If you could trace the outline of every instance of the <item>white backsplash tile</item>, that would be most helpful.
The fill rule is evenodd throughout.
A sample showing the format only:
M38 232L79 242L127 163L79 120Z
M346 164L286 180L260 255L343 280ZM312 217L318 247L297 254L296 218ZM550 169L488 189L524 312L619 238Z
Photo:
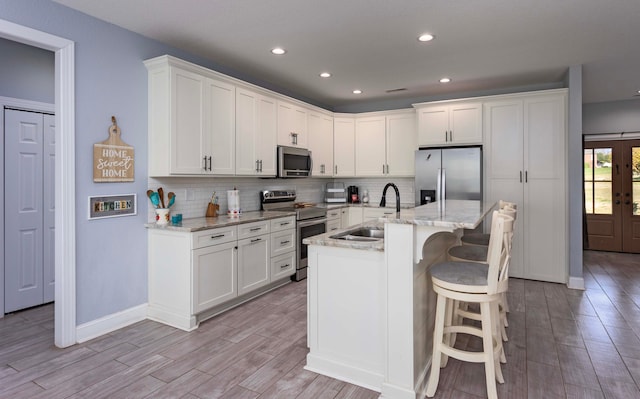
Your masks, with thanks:
M214 190L218 196L221 214L227 212L227 191L236 188L239 192L241 210L246 211L260 210L259 192L263 190L295 189L297 193L296 201L320 203L324 201L324 190L327 182L339 182L344 183L346 187L350 185L358 185L361 197L364 189L369 191L370 203L378 204L381 198L383 189L386 183L393 182L399 187L401 203L406 204L412 203L414 199L414 178L375 178L329 179L312 178L292 179L268 179L236 177L165 177L161 178L148 178L148 188L155 191L162 186L166 197L169 192L174 192L176 196L175 203L171 209L172 214L181 213L186 218L202 217L206 214L207 205ZM155 221L155 212L148 199L146 199L148 206L148 221ZM387 205L395 205L395 194L391 189L387 194Z

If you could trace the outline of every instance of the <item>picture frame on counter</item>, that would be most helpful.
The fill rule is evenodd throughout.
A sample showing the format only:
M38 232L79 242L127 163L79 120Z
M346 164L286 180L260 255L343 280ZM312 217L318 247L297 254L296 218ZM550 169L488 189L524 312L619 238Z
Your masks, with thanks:
M98 196L88 196L88 219L90 220L137 215L137 194L133 194L108 195Z

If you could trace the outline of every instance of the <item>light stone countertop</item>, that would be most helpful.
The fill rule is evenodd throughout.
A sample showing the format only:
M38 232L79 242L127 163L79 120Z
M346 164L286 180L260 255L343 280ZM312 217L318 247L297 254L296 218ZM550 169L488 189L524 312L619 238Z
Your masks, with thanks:
M357 241L337 239L329 238L332 236L359 229L362 227L373 227L383 229L385 223L382 218L376 221L371 221L356 225L347 228L321 234L311 237L303 239L303 244L312 245L327 246L344 248L373 251L384 251L384 239L379 239L375 241Z
M347 207L370 208L379 208L379 202L371 203L372 202L368 203L319 203L315 206L326 208L327 210L343 208ZM387 205L384 209L395 209L395 199L391 200L392 201L387 200ZM408 209L416 207L413 203L401 203L401 209Z
M241 224L290 216L295 216L296 212L268 211L252 211L243 213L237 217L230 217L226 215L221 215L217 217L204 217L184 219L181 224L175 224L169 223L165 225L158 225L155 223L149 223L145 224L145 228L184 232L194 232Z
M436 202L401 211L399 219L392 215L386 218L386 223L412 224L426 226L434 226L448 228L458 228L473 229L477 227L483 219L495 206L496 202L486 202L475 200L446 200L444 203Z
M496 204L492 202L486 204L481 201L463 200L446 200L443 207L438 203L432 203L409 209L401 209L399 218L393 215L347 228L322 234L304 239L303 243L310 245L328 246L363 250L384 251L384 239L364 242L329 238L332 236L356 230L362 227L375 227L382 228L386 223L411 224L422 226L434 226L449 229L455 229L460 228L473 229L477 227L483 219L492 209Z

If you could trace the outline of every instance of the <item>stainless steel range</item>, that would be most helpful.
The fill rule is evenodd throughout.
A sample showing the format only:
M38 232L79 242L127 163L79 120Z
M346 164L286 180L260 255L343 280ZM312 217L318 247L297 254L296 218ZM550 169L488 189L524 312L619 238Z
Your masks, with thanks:
M266 190L260 192L261 210L270 211L296 211L297 243L297 257L296 274L291 278L295 281L299 281L307 277L307 267L308 263L307 254L307 246L301 242L305 238L321 234L326 232L326 223L327 221L325 208L317 207L309 203L295 203L296 195L295 190Z

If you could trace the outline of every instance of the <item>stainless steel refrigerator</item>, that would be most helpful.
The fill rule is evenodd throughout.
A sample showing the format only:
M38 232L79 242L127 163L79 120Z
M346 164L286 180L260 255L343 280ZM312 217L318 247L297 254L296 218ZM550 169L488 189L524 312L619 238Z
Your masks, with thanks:
M444 199L482 200L482 148L478 146L471 147L429 148L415 151L415 202L416 206L435 201L441 198L444 193Z

